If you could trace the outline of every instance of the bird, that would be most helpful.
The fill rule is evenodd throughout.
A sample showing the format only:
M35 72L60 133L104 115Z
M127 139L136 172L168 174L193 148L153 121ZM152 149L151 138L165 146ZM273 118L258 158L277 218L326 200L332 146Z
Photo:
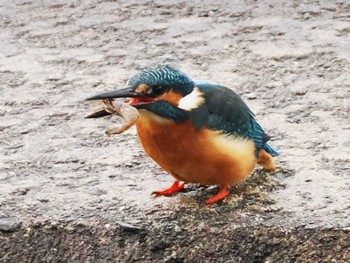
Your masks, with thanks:
M267 143L271 138L258 123L254 114L240 96L231 89L221 85L207 81L193 80L187 75L173 66L167 64L143 69L127 82L126 87L90 97L86 100L98 100L124 98L129 98L128 103L139 111L139 118L136 123L137 135L144 150L160 167L174 178L174 183L168 188L151 193L156 196L171 196L183 190L188 183L194 183L202 185L216 185L220 187L217 193L204 202L205 205L211 205L225 198L229 195L230 186L240 183L250 176L257 164L261 165L265 170L272 171L279 167L272 158L280 154ZM102 112L95 117L107 116L109 112Z

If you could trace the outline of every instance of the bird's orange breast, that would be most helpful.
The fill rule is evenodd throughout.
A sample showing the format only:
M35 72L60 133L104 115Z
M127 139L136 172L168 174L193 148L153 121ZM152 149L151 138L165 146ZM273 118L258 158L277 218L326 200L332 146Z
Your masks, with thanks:
M191 122L177 123L171 120L164 119L153 114L147 111L141 110L139 119L137 123L137 132L142 145L147 154L166 171L179 180L189 182L211 185L226 185L228 186L243 180L251 173L256 163L254 143L252 141L237 137L224 135L217 131L212 131L204 128L199 131L195 130Z

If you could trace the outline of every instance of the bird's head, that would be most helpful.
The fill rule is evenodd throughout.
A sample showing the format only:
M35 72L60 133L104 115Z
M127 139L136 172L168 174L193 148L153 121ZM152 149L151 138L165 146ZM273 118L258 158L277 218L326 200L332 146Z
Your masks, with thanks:
M124 98L128 97L132 99L129 102L133 107L147 109L147 105L152 104L158 101L165 101L176 106L177 106L180 100L192 92L194 88L194 83L186 74L170 66L159 66L157 67L145 69L132 77L128 82L126 87L109 92L103 93L89 98L86 100L98 100L107 99Z
M129 80L126 87L109 92L100 94L89 98L86 100L98 100L122 98L130 98L129 104L140 110L141 114L146 114L145 116L154 116L148 114L150 112L161 118L171 120L178 122L182 122L188 119L191 111L197 108L204 103L204 94L196 87L194 82L184 73L170 66L160 66L152 68L144 69ZM110 113L103 111L88 116L88 118L104 117Z

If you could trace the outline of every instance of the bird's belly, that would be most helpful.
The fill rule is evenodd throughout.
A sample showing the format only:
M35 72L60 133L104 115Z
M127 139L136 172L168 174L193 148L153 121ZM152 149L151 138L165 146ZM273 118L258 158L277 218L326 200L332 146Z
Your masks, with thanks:
M165 170L179 180L189 182L211 185L231 185L245 179L252 171L256 163L254 142L237 137L221 135L218 131L212 131L207 129L203 129L196 131L191 122L180 123L180 124L167 120L161 121L146 117L141 114L141 118L137 123L137 130L141 143L147 154Z

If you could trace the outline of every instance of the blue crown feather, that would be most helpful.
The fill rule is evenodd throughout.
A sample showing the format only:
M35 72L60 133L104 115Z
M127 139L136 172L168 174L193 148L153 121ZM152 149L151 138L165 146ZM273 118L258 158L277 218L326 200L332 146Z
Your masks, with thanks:
M148 68L143 70L139 73L131 78L128 83L132 87L136 87L142 84L146 84L149 86L170 86L174 88L174 90L178 89L181 93L191 91L194 85L193 81L184 73L168 65L163 66L159 66L152 68Z

